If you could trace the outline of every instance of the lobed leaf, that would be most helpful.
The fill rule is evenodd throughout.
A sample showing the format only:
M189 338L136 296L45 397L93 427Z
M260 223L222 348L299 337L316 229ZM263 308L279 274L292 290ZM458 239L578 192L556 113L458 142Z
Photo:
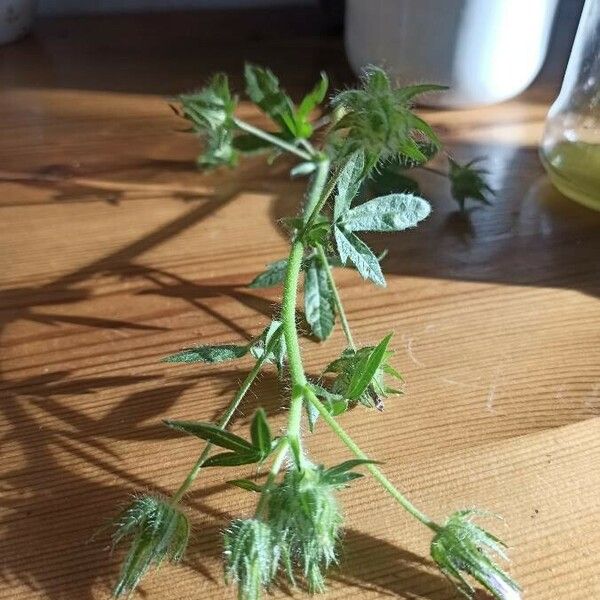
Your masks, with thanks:
M375 198L350 210L342 220L343 227L349 231L376 231L380 232L401 231L415 226L430 214L431 208L428 202L422 198L409 193L400 193Z
M350 207L352 201L357 194L364 176L365 162L364 152L361 149L349 156L344 166L341 170L337 182L337 192L334 203L334 221L336 221L346 213Z
M247 63L245 67L246 92L252 101L287 133L296 138L296 130L294 118L294 106L288 95L282 90L278 79L271 70Z
M344 264L349 261L353 263L363 278L369 279L380 286L385 287L386 283L377 258L366 244L351 232L345 230L338 226L334 226L334 234L340 258Z
M309 324L314 335L320 340L325 340L331 333L333 329L335 319L333 294L326 271L317 258L313 258L308 264L305 270L304 289L304 303L306 319Z
M287 270L288 260L286 259L282 259L268 265L267 269L253 280L249 285L250 288L263 288L272 287L280 284L284 281Z

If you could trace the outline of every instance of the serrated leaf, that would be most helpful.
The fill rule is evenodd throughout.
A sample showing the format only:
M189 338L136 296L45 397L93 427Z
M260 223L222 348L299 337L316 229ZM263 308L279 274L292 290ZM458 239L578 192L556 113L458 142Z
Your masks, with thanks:
M269 427L264 409L259 408L256 412L252 421L250 430L252 443L255 448L265 457L271 452L272 446L272 439L271 432Z
M210 423L189 421L178 421L166 420L162 422L170 428L181 431L207 441L217 446L243 454L248 454L257 453L253 445L244 439L230 432L224 430Z
M282 259L268 265L267 269L253 280L249 285L250 288L263 288L272 287L280 284L284 281L287 270L288 260L286 259Z
M314 335L320 340L325 340L331 333L333 329L335 318L333 306L333 295L326 271L320 263L318 259L314 257L309 263L305 271L304 290L304 303L306 319L309 324Z
M375 348L358 363L350 381L348 387L348 397L351 399L357 399L367 389L380 366L384 360L388 344L393 334L388 334Z
M382 232L401 231L415 226L430 214L431 208L428 202L422 198L409 193L402 193L378 197L350 210L344 217L342 223L345 229L349 231L375 231Z
M337 192L334 204L334 221L336 221L345 214L350 207L352 200L357 194L364 177L365 165L365 159L363 150L359 150L350 155L340 173L337 182Z
M163 358L161 362L178 363L192 363L196 362L217 363L238 359L246 355L249 350L249 346L245 346L230 344L224 344L222 345L207 345L191 347L183 350L175 354Z
M244 72L246 83L246 91L251 100L285 131L289 133L292 137L296 137L294 114L294 107L291 100L280 87L279 80L270 70L246 63Z
M340 258L344 264L348 262L348 260L352 262L363 278L369 279L380 286L385 287L386 283L377 258L366 244L351 232L346 231L335 225L334 230L335 238Z
M221 453L210 457L203 463L203 467L213 467L220 466L218 467L237 466L257 463L262 460L262 456L258 452L248 453L227 452L225 453Z
M245 490L250 491L261 493L264 488L253 481L246 479L238 479L236 480L231 480L227 481L227 483L238 487Z

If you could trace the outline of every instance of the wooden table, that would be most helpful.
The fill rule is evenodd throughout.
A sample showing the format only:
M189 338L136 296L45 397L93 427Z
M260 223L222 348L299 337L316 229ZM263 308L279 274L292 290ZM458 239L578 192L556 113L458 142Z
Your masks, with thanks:
M230 71L239 90L243 59L270 64L296 96L325 67L338 87L352 80L338 37L319 36L318 15L311 10L80 19L41 23L33 37L0 50L0 194L2 394L2 580L0 598L106 599L122 554L110 555L105 531L92 538L136 489L169 492L180 482L201 446L192 439L174 435L159 424L163 417L214 419L250 365L249 360L219 368L160 364L159 358L190 343L244 340L262 330L279 304L281 290L251 291L244 285L270 261L284 256L288 245L278 219L293 213L304 188L288 178L289 162L267 167L260 158L248 160L237 171L202 174L192 164L198 145L166 107L164 95L191 88L218 67ZM536 144L559 77L546 78L520 99L490 108L428 114L457 158L485 155L497 196L493 206L459 215L444 182L423 177L423 190L434 206L433 214L418 231L371 239L377 249L388 248L386 290L364 284L354 272L339 271L341 291L358 340L369 344L394 330L395 365L406 374L406 396L389 402L384 415L355 409L343 422L369 454L385 462L385 471L421 508L438 519L464 506L481 506L505 516L506 524L489 523L512 546L512 570L530 600L599 598L600 504L600 216L565 199L549 186L538 160ZM347 514L344 566L333 575L327 597L454 599L454 591L429 563L428 533L400 510L367 478L341 495ZM187 502L196 533L185 564L146 579L140 597L151 599L232 598L233 591L222 585L219 530L234 515L249 515L255 498L224 485L232 472L207 471ZM268 373L255 388L233 430L243 430L259 401L282 424L285 414L274 375ZM339 331L327 344L303 343L308 370L315 374L343 345ZM342 461L347 452L322 426L309 444L314 455ZM261 123L261 117L243 105L244 116Z

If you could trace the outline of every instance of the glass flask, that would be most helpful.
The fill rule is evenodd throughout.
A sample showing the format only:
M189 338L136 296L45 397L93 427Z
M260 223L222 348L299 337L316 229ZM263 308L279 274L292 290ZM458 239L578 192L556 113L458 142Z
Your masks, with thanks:
M600 210L600 0L586 0L562 86L558 97L549 111L540 150L541 159L554 185L566 196L596 210Z

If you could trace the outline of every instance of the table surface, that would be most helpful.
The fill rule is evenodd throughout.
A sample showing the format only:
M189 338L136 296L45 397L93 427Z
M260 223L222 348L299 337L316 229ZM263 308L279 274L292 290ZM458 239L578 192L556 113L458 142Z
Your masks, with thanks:
M40 23L32 37L0 49L0 270L2 458L0 598L106 599L122 553L109 554L106 531L98 532L137 489L170 492L183 477L201 446L193 439L174 435L159 424L162 417L214 419L250 366L250 360L219 367L160 364L159 358L191 343L241 341L259 332L278 308L281 290L250 290L244 286L269 262L285 255L288 243L277 222L295 211L302 194L303 182L290 181L288 161L269 166L254 157L233 172L199 173L192 165L198 145L166 107L165 96L195 86L217 68L230 72L239 90L243 59L272 65L295 96L326 68L338 88L352 81L338 36L320 35L317 14L311 10L71 19ZM351 434L418 506L438 520L457 508L477 506L502 514L506 521L488 524L511 544L512 570L529 600L586 599L600 596L600 334L600 216L564 198L550 187L537 158L537 143L559 76L545 74L532 90L514 101L475 110L428 113L452 153L461 160L485 154L497 196L493 206L458 214L445 184L432 175L421 180L435 210L419 229L392 237L372 237L376 249L390 249L385 264L389 287L380 290L363 283L355 273L341 270L337 277L356 337L364 345L394 330L395 364L406 376L406 395L390 402L382 415L356 409L342 418ZM333 572L327 597L454 599L455 593L427 559L429 535L366 478L341 495L347 515L343 569ZM235 515L249 515L255 498L225 485L232 472L206 471L187 501L195 532L187 559L180 567L167 566L142 584L143 599L231 598L233 592L222 585L219 530ZM273 373L264 374L233 427L242 432L257 404L263 404L278 425L286 418ZM326 344L302 343L308 371L315 374L344 344L339 331ZM323 426L308 443L316 459L343 460L348 454ZM259 124L263 119L244 104L241 113Z

